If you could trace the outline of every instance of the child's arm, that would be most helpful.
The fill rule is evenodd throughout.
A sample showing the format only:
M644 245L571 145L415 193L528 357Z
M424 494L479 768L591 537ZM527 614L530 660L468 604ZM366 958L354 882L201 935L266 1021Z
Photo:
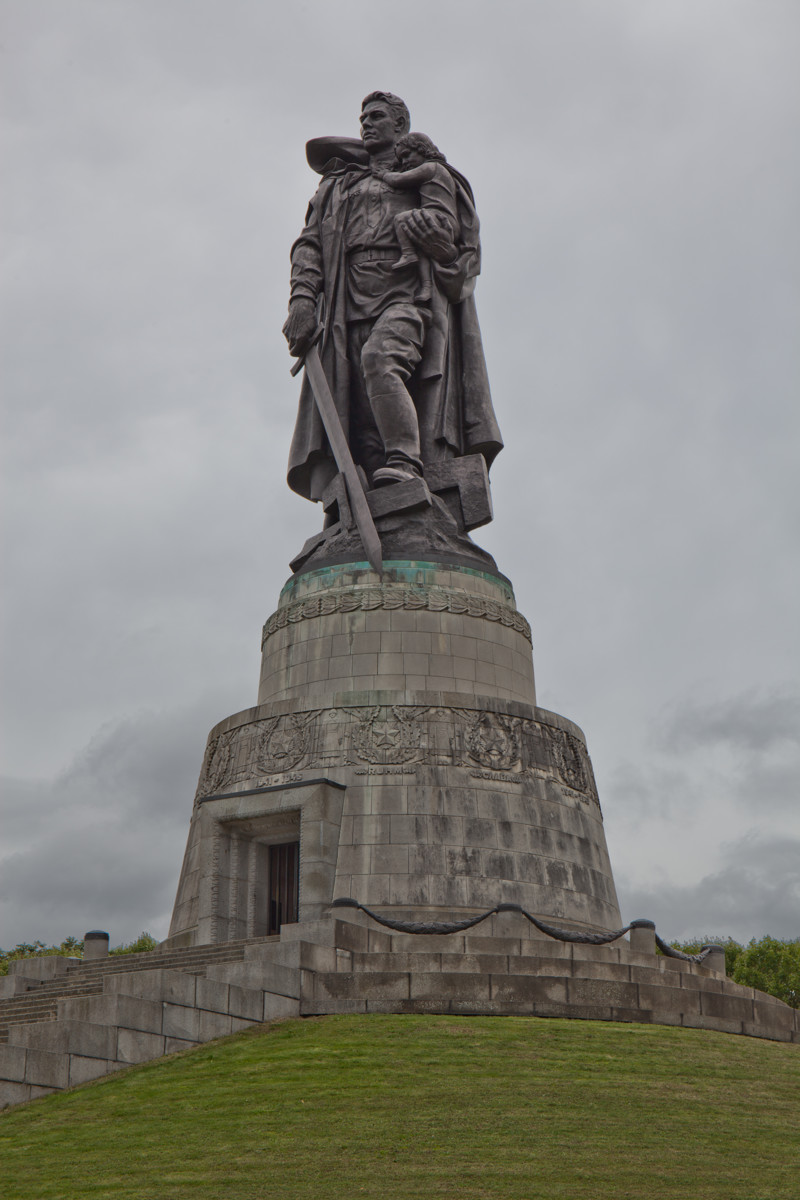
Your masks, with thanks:
M431 181L438 164L434 162L427 162L403 172L398 171L374 172L392 187L404 189L417 188L420 184Z

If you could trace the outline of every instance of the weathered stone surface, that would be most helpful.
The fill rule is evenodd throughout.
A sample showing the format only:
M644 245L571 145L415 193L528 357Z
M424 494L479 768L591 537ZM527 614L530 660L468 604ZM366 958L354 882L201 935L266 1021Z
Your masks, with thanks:
M26 1102L32 1098L32 1089L30 1085L23 1082L11 1081L0 1078L0 1109L17 1105Z
M307 969L324 971L337 970L338 952L336 948L316 945L307 941L297 941L279 946L250 947L245 952L245 961L259 961L274 962L280 965L294 969Z
M26 1058L26 1083L46 1088L64 1089L69 1085L69 1055L64 1053L55 1053L42 1049L28 1048Z
M212 979L201 977L196 980L196 1003L198 1008L226 1015L229 1011L229 987L227 983L221 980Z
M163 1007L162 1026L162 1032L169 1039L180 1039L190 1042L197 1042L199 1038L199 1012L197 1008L165 1003Z
M410 981L410 987L407 993L412 999L423 996L429 999L451 999L456 998L473 1000L490 998L490 976L458 972L414 972L405 977Z
M299 997L299 971L274 963L251 961L247 962L209 967L207 973L209 978L223 980L231 985L237 985L241 988L263 990L295 998Z
M167 1036L165 1039L165 1047L164 1052L166 1055L180 1052L194 1048L195 1042L191 1040L185 1040L179 1037L173 1037Z
M74 1087L109 1074L109 1060L92 1057L83 1057L73 1054L69 1057L69 1087Z
M301 1012L301 1002L299 998L288 997L264 991L264 1003L262 1019L266 1021L281 1020L299 1016Z
M59 1005L59 1018L65 1020L71 1017L103 1026L118 1026L147 1032L160 1033L162 1021L162 1002L121 994L110 993L102 996L81 998L76 1000L61 1001ZM113 1049L107 1053L105 1057L113 1057Z
M127 1029L119 1029L117 1037L117 1052L115 1056L117 1060L123 1063L130 1064L145 1062L161 1056L165 1053L163 1035Z
M563 978L523 974L513 974L513 963L509 974L491 976L491 999L507 1003L520 1003L527 1005L543 1002L565 1002L567 998L567 981Z
M241 986L231 983L229 994L229 1011L231 1016L244 1018L256 1021L262 1020L263 1014L263 988L255 989Z
M89 1022L64 1020L60 1021L44 1021L33 1024L12 1025L9 1030L9 1044L57 1054L73 1053L86 1056L105 1059L114 1057L114 1044L113 1031L106 1026Z
M580 1005L586 1004L607 1005L619 1008L636 1008L638 1004L638 993L636 984L596 979L587 979L573 978L568 981L568 999L571 1004Z
M23 1045L0 1045L0 1079L11 1082L21 1082L25 1081L27 1048Z
M199 1028L198 1041L205 1042L231 1034L231 1017L226 1013L214 1011L200 1010L199 1015Z
M176 970L154 968L150 970L141 970L134 972L126 972L108 976L105 982L105 987L108 992L114 992L159 1001L166 1001L178 1004L193 1005L195 998L195 976Z
M231 1032L234 1033L250 1028L255 1023L245 1018L231 1017Z
M404 972L372 972L368 976L351 973L319 973L314 976L314 1002L325 1006L317 1011L328 1011L327 1002L335 1003L341 1000L358 999L368 995L372 998L381 999L406 999L410 993L409 974ZM304 999L303 1011L309 1011Z
M639 999L639 1008L651 1010L660 1014L672 1012L678 1014L690 1013L695 1014L700 1013L700 994L698 990L645 984L640 983L638 987Z

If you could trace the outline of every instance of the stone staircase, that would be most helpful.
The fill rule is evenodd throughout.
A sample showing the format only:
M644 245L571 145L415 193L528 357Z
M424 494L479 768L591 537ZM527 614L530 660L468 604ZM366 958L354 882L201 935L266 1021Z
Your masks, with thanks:
M330 917L284 926L280 936L107 959L81 965L69 960L38 968L58 975L37 981L17 972L10 986L19 990L0 1000L0 1020L5 1040L0 1046L0 1107L14 1104L223 1036L254 1024L294 1016L376 1012L562 1017L675 1025L800 1042L800 1013L772 997L735 983L707 967L633 949L627 940L600 947L552 940L512 913L491 917L483 934L416 935L388 932L359 913L345 920ZM47 959L14 964L27 970Z
M48 955L45 959L22 960L14 965L20 970L9 976L9 981L16 986L16 991L0 999L0 1044L8 1044L8 1026L56 1019L58 1000L103 993L103 979L112 975L154 968L182 970L193 974L203 974L208 965L224 962L234 962L243 960L245 946L279 940L275 938L259 938L165 952L157 950L137 954L113 956L91 962ZM49 978L35 978L32 973L39 967L49 968L52 964L56 972Z

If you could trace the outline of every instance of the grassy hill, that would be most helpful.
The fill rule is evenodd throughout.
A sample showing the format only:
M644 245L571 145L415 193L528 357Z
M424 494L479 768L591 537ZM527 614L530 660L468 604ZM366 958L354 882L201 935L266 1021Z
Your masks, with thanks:
M422 1017L374 1015L297 1020L255 1029L8 1112L0 1118L0 1192L6 1200L261 1200L442 1197L511 1200L706 1200L795 1200L800 1192L800 1047L708 1032L649 1026L542 1019Z

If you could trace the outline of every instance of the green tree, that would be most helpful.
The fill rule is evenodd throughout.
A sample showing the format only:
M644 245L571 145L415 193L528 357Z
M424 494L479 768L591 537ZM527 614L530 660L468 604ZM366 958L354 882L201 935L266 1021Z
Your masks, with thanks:
M708 935L701 937L696 937L684 942L674 941L669 943L672 947L688 954L699 954L705 945L717 945L722 947L725 952L726 974L732 978L735 965L744 948L741 944L729 936L725 937L717 935Z
M131 942L110 950L110 955L120 955L152 951L157 947L158 943L156 939L147 932L143 931L138 938Z
M750 986L777 997L794 1008L800 1008L800 939L781 940L766 936L759 939L752 939L737 958L732 974L734 981L743 985Z
M56 955L81 958L83 954L83 941L69 936L59 945L48 946L38 939L33 943L20 943L9 951L0 950L0 977L8 974L10 963L15 960Z
M68 957L82 958L84 951L84 941L69 935L60 945L47 945L39 939L33 943L19 943L13 950L7 951L0 950L0 977L7 975L11 961L29 958L58 955ZM159 942L147 932L142 932L134 941L109 950L110 955L120 955L153 951Z

